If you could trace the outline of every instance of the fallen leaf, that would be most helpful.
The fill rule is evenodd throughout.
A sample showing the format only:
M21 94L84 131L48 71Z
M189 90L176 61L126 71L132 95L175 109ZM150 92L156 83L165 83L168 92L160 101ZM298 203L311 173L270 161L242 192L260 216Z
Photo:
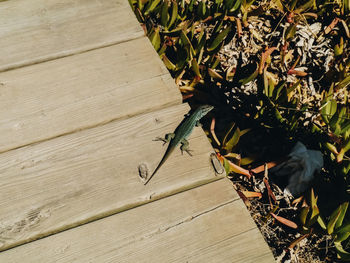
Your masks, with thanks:
M263 72L263 68L264 70L265 63L267 59L271 54L273 51L277 49L277 47L270 47L272 48L268 48L262 55L259 66L259 74L262 74Z
M292 241L288 247L288 249L293 249L300 241L309 236L309 232L308 234L305 234L301 236L293 241Z
M248 208L252 207L251 206L251 204L247 197L240 191L238 190L236 190L237 193L243 201Z
M337 18L333 19L333 20L330 25L329 25L325 28L324 33L326 34L330 33L330 32L336 25L339 21L339 18Z
M277 201L277 200L272 190L266 177L265 176L263 180L265 185L267 189L270 202L271 207L273 207L273 205L271 201L271 199L274 200L275 204Z
M227 160L229 164L230 168L233 172L247 176L249 180L251 177L251 175L248 170L245 169L235 164L228 160Z
M263 172L265 168L265 164L260 166L259 166L251 170L254 174L257 174ZM269 169L276 166L276 165L280 164L283 160L276 160L278 161L273 161L266 164L268 169Z
M221 145L220 142L217 137L215 131L215 126L216 120L213 116L210 127L210 132L214 140L217 144L219 146Z
M246 196L244 197L251 198L260 198L258 199L262 198L262 194L258 192L248 191L242 191L242 195L243 194Z
M297 224L294 222L280 216L275 215L274 213L270 213L276 220L285 225L291 228L296 229L298 228Z
M309 74L303 71L291 69L289 70L288 70L287 74L292 75L300 76L303 77L308 75Z

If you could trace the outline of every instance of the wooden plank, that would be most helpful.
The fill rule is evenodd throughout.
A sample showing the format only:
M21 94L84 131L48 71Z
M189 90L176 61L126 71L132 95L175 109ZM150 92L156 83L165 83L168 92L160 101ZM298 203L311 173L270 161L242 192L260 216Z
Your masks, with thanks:
M90 127L116 119L123 118L167 106L181 103L181 96L179 91L162 62L156 54L148 39L146 37L100 49L60 59L0 73L0 104L2 109L0 113L0 152L15 148L38 141Z
M208 262L274 262L271 252L257 229L245 207L233 189L231 184L226 178L188 191L93 222L7 251L0 253L0 261L12 263L23 262L24 257L28 263L45 262L76 262Z
M30 1L24 0L9 0L11 1L0 2L0 48L2 55L0 58L0 71L2 71L10 69L74 54L140 37L144 34L140 26L131 10L127 0L63 0L57 1L35 0Z
M181 155L180 149L174 152L150 183L144 186L138 174L138 164L145 163L152 172L164 153L165 149L160 142L152 141L156 137L174 131L189 108L186 104L183 104L120 121L111 122L105 125L96 127L3 153L0 156L0 248L1 250L99 218L115 213L218 179L210 162L210 154L213 150L201 128L196 127L190 139L190 145L195 156Z

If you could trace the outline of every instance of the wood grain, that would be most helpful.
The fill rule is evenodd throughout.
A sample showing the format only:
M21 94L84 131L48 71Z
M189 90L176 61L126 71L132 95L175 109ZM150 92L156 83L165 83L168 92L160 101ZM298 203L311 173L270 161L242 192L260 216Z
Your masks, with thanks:
M115 119L128 117L167 106L181 103L181 95L173 80L146 37L104 48L27 67L0 73L0 104L2 109L0 113L0 152L82 129L108 122Z
M141 37L144 33L131 10L127 0L63 0L57 1L35 0L12 0L8 1L0 2L0 48L2 55L0 58L0 71L37 63L114 44Z
M155 168L164 153L165 149L160 142L152 141L156 137L174 131L189 108L186 104L183 104L158 111L120 121L116 121L100 126L6 152L0 155L0 251L4 249L57 232L143 204L218 179L210 162L210 154L213 150L201 128L196 127L190 139L190 146L194 153L193 157L182 155L180 150L175 151L150 182L145 187L138 176L138 165L145 162L151 172Z
M0 261L12 263L23 262L24 257L28 263L73 262L169 262L255 262L275 262L271 253L248 213L241 200L237 196L229 180L223 179L218 181L177 194L88 224L0 253Z

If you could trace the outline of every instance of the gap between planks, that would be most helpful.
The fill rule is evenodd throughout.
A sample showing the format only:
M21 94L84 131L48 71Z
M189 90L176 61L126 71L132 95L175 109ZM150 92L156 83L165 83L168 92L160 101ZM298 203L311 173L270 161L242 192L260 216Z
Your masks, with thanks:
M2 136L0 140L0 152L4 152L12 149L64 135L110 122L116 120L121 120L139 114L156 110L181 103L181 96L178 89L163 63L156 54L148 39L144 37L131 42L92 51L81 54L10 71L0 73L1 87L0 103L5 108L0 114L0 132Z
M230 181L225 178L154 202L65 231L0 253L0 260L5 260L5 262L18 263L25 257L28 262L85 262L93 260L97 262L186 262L204 262L256 262L257 258L261 262L274 262L271 252L266 244L244 205L235 192Z
M149 185L145 186L141 183L137 173L138 164L146 161L152 171L164 153L166 149L152 140L156 137L174 130L190 107L182 104L132 118L122 121L118 121L51 140L4 153L0 155L0 217L2 250L85 223L158 199L208 183L219 179L209 161L212 148L201 128L196 127L190 139L191 148L196 152L193 157L182 156L179 150L174 152ZM32 214L38 215L33 220L26 221L27 216L33 218ZM21 221L24 225L18 228Z
M59 58L102 47L124 42L126 40L135 39L144 35L143 31L131 9L127 0L101 0L97 1L89 0L72 0L56 1L34 0L30 2L23 0L14 0L8 1L0 2L0 48L5 54L0 60L0 71L5 71Z

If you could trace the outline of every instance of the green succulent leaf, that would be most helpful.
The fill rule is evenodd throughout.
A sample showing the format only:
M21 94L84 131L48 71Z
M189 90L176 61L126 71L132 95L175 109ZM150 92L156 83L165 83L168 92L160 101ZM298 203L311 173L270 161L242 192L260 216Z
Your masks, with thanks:
M225 171L227 175L230 174L230 166L228 161L225 157L224 160L223 165L225 169Z
M336 230L340 227L342 226L345 215L348 208L349 202L345 202L341 205L340 206L340 211L341 211L338 219L335 226L335 230Z
M240 81L242 85L244 85L256 79L258 75L258 70L255 71L248 77L240 80L239 83Z
M151 33L149 37L150 40L152 44L156 51L158 51L160 47L161 42L161 38L159 32L160 29L158 27L154 29Z
M176 66L168 59L166 55L163 55L162 59L164 64L165 64L166 67L170 70L175 70L176 68Z
M192 59L192 68L197 77L202 78L201 74L200 73L199 66L196 59L194 59L196 58Z
M327 232L328 234L332 234L334 231L334 230L336 223L340 216L341 212L340 207L341 209L340 205L332 214L327 225Z
M232 149L236 146L239 141L240 137L240 129L237 127L234 133L230 139L231 140L228 140L226 144L225 144L223 148L228 152L232 152Z
M214 50L220 45L222 44L224 40L227 36L231 29L231 26L228 26L220 32L215 38L208 48L209 53L210 52Z
M320 214L317 218L317 221L322 229L326 231L327 230L327 226L325 221Z
M159 4L161 0L151 0L150 2L149 0L147 7L145 9L144 15L147 16L151 13L152 13L156 10L155 9Z
M334 241L335 242L341 242L347 239L350 235L350 223L348 223L344 225L337 229L336 233L336 237Z
M333 99L329 99L331 100L327 100L322 107L321 112L322 118L325 122L325 123L329 124L331 117L336 113L337 107L337 102Z
M168 12L169 5L168 0L164 0L163 4L162 5L160 17L161 19L160 23L163 27L167 29L168 15L169 17Z
M167 27L170 28L171 28L173 24L174 24L177 19L178 15L178 5L176 1L172 1L172 8L171 17Z
M342 245L341 242L335 242L334 244L337 251L337 253L339 257L342 261L350 261L350 253L345 250Z

